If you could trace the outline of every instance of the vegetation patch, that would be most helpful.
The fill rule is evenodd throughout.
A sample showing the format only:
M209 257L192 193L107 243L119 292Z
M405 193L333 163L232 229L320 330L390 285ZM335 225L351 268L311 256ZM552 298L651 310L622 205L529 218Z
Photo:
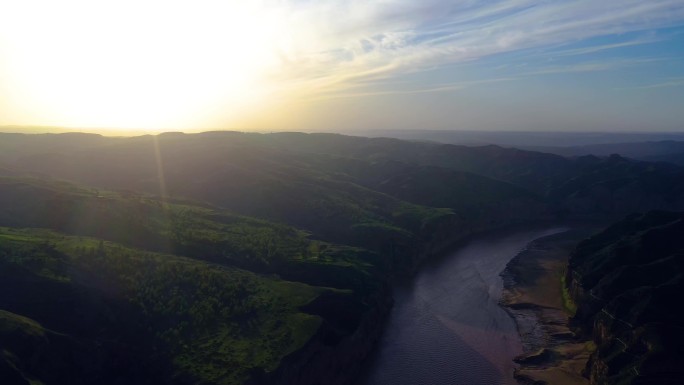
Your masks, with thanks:
M561 297L562 299L563 307L565 310L571 317L575 315L577 311L577 306L571 297L571 296L567 287L567 283L566 281L565 274L564 271L561 275L560 282Z
M317 330L321 322L320 317L303 313L299 309L327 290L255 274L247 271L183 257L128 248L116 243L91 238L68 236L45 230L0 228L0 263L23 272L27 280L39 282L48 281L69 288L63 292L74 296L61 299L74 303L74 317L81 313L105 314L109 321L102 323L93 315L93 324L78 320L85 336L104 328L108 334L120 335L123 343L167 354L176 374L218 384L237 384L247 379L251 370L273 371L284 356L302 347ZM0 310L0 333L10 333L18 327L37 335L43 329L35 320ZM58 322L49 318L44 320L47 325ZM20 282L16 285L29 286L29 282ZM50 299L50 293L38 293L46 296Z

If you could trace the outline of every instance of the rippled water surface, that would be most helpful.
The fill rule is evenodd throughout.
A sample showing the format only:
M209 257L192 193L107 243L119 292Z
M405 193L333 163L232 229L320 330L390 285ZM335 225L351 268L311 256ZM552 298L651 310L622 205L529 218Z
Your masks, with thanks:
M488 236L472 241L449 255L423 267L412 282L396 288L394 292L395 304L378 348L369 363L369 369L363 382L367 385L418 385L422 384L481 385L514 384L512 358L522 352L521 343L513 320L498 304L502 289L502 280L500 276L508 261L535 239L563 231L559 228L522 231Z

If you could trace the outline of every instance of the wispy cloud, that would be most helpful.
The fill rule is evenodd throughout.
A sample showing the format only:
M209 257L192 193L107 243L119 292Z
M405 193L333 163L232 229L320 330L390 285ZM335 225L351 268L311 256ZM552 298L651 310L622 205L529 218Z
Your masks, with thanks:
M451 82L429 87L425 87L410 89L395 89L383 91L360 91L356 92L352 91L331 90L326 93L322 93L312 97L308 100L315 100L364 97L370 96L393 95L404 95L419 94L441 92L449 92L462 90L479 85L513 81L519 78L507 77L505 78L498 78L473 81Z
M587 47L552 52L552 55L557 56L574 56L585 55L604 51L649 44L662 41L665 39L650 35L652 36L642 37L627 41L611 44L596 45Z
M498 54L533 48L556 47L596 37L651 30L684 24L684 3L680 0L615 0L601 1L579 0L551 0L543 2L528 0L488 1L463 1L427 0L419 2L404 0L364 1L358 0L327 0L314 2L299 0L277 2L282 12L298 32L289 38L291 43L282 51L283 65L276 77L301 85L305 82L314 89L336 87L344 83L373 79L381 79L442 66L476 60ZM583 55L611 49L651 43L657 41L656 37L648 36L641 39L564 51L560 55ZM548 69L545 73L558 72L581 72L607 69L617 63L594 63L565 68Z
M632 87L620 88L623 89L656 89L660 88L679 87L684 87L684 78L673 78L671 79L657 83L638 86Z
M616 59L604 61L585 62L581 63L567 65L551 66L543 67L533 71L525 73L525 75L540 75L566 73L573 73L594 72L615 70L630 67L656 62L666 60L662 58L640 58L636 59Z

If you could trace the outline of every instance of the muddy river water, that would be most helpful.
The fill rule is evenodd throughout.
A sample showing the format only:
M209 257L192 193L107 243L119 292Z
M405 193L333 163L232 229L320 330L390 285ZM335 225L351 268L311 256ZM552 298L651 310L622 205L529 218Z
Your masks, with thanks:
M394 291L395 303L378 347L368 364L368 369L360 383L367 385L501 385L516 384L513 375L514 364L511 359L523 351L514 321L499 304L503 283L500 274L510 260L533 240L563 231L562 227L514 231L488 235L475 239L449 254L424 266L412 281L396 287Z

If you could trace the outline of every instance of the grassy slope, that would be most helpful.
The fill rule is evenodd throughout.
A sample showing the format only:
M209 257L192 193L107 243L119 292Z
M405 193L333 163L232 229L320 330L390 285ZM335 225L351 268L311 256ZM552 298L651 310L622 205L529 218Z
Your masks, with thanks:
M305 284L282 281L273 275L266 278L232 266L238 266L265 274L276 274L286 279L318 285L346 289L350 302L361 302L381 284L385 267L374 253L357 248L311 240L305 232L283 225L245 217L186 201L166 202L147 196L98 190L46 179L9 177L0 179L0 225L14 226L3 230L3 244L10 258L5 261L31 273L6 282L6 292L18 292L37 279L55 284L68 294L76 276L77 292L98 297L103 285L117 288L115 299L138 306L116 305L117 311L101 310L150 324L139 333L145 334L143 347L131 350L154 350L153 337L162 343L174 342L170 364L156 362L158 367L172 365L179 373L217 383L240 383L254 370L273 370L282 357L308 341L320 323L319 318L299 312L294 308L309 302L321 291ZM114 325L104 331L105 335L136 334L138 326L123 322L120 331ZM97 320L90 320L73 332L75 339L100 328ZM18 303L31 304L31 298L2 297L0 309ZM34 316L37 321L54 320L62 310ZM24 315L34 309L50 309L49 303L34 304L17 313ZM72 235L59 235L48 230L17 230L18 227L44 227ZM236 306L249 306L239 316L229 316ZM83 313L98 313L87 306L99 306L91 302L83 305ZM211 323L211 327L187 321L187 317ZM50 258L53 251L64 257ZM214 324L231 319L232 324ZM187 310L191 315L177 318ZM68 321L60 320L57 324L68 325ZM25 356L22 362L33 362Z
M323 268L334 266L356 269L361 272L381 262L374 254L357 248L333 244L309 239L308 234L288 226L233 214L225 211L184 201L168 202L149 196L96 190L63 182L32 178L0 177L0 225L18 227L43 227L70 234L101 238L152 251L167 252L227 265L235 265L265 273L278 273L291 264ZM338 285L331 281L328 286Z
M168 356L175 377L184 376L214 383L226 384L241 383L253 368L275 370L281 358L302 346L315 332L321 321L319 317L299 312L298 308L310 302L326 289L256 275L250 272L172 255L148 252L90 238L67 236L47 230L0 228L0 260L5 274L3 286L10 286L14 280L14 298L6 298L3 304L16 313L39 318L44 326L103 346L105 350L115 348L106 340L113 335L120 335L118 343L131 346L130 351L142 350ZM22 333L36 336L42 334L35 321L13 314L14 325L19 325ZM67 312L48 303L57 292L61 301L72 301L72 308ZM78 317L84 313L97 320L98 328ZM29 299L46 302L40 307L28 303ZM4 335L17 332L5 326L1 331ZM81 295L95 296L97 300L84 300ZM2 312L3 319L8 319L8 312ZM92 329L83 331L80 326ZM27 291L16 291L20 287Z

